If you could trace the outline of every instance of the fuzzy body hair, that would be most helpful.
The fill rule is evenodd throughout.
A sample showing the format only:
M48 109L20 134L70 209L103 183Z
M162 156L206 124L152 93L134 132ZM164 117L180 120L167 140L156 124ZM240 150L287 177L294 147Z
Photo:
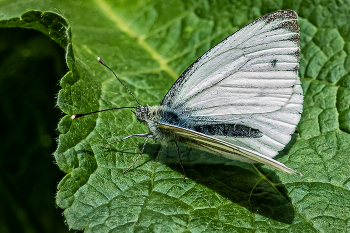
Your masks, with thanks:
M172 112L167 106L155 106L151 107L147 105L145 106L139 106L136 110L135 114L137 118L137 120L147 125L149 129L149 133L152 135L152 139L164 146L169 146L173 142L178 141L180 142L185 141L170 130L166 130L162 129L157 126L158 123L163 124L167 124L174 125L185 128L191 128L191 122L188 117L184 116L180 116L176 113Z

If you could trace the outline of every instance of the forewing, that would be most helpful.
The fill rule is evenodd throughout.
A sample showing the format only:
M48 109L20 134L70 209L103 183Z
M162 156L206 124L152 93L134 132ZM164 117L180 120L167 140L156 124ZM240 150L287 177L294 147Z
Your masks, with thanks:
M179 137L188 140L180 140L184 143L190 146L206 151L216 154L221 155L229 159L238 160L246 162L258 162L267 165L271 167L289 174L294 174L301 175L300 173L291 169L287 167L283 164L271 158L251 150L238 146L217 138L201 133L191 130L171 125L157 123L157 127L161 129L170 131Z
M240 146L251 149L270 157L274 157L290 140L300 119L303 100L302 90L298 76L299 52L299 31L297 15L294 11L284 10L265 15L239 30L208 51L189 67L180 77L166 95L162 103L178 114L185 114L194 125L208 124L235 123L248 126L260 130L264 135L260 138L233 138L221 137L221 139Z
M193 116L216 116L216 114L249 114L270 112L278 110L286 104L292 95L294 85L298 79L297 73L299 58L299 30L296 12L287 10L273 13L263 16L239 30L208 51L189 67L180 77L169 91L163 100L161 105L166 105L178 113L190 108Z

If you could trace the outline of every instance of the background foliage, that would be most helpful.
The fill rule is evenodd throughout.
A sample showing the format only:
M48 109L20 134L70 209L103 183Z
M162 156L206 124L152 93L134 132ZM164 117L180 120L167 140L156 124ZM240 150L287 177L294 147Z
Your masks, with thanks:
M56 147L55 143L57 122L61 115L59 109L55 108L55 94L60 89L56 82L67 72L64 59L64 51L58 44L42 33L34 30L15 28L0 28L0 55L1 59L0 70L0 103L1 113L0 117L2 124L1 128L0 177L0 232L64 232L68 231L62 220L61 211L54 206L55 189L63 174L53 162L52 153Z
M54 137L47 121L60 118L53 110L55 75L61 76L64 56L69 71L61 78L57 104L65 114L58 125L59 137L55 158L60 169L66 174L59 184L56 201L57 205L62 208L69 227L75 229L85 228L87 232L121 232L134 231L157 232L204 232L222 231L233 232L275 231L316 232L347 232L350 209L349 174L349 123L349 52L350 12L349 1L167 1L6 1L0 3L1 51L3 61L1 65L1 86L4 126L2 143L0 188L5 208L1 210L3 232L20 230L30 232L59 230L60 218L46 213L53 213L53 186L59 176L50 161ZM69 115L118 106L135 106L134 101L109 72L96 61L97 56L102 57L115 71L143 104L155 105L159 103L178 75L200 55L236 30L262 15L281 9L292 9L298 13L301 32L301 57L300 74L305 95L304 110L297 134L277 159L304 174L302 178L273 171L268 167L228 161L206 153L181 147L181 151L188 179L184 185L173 148L162 148L153 142L147 145L146 152L135 168L125 176L121 173L129 166L139 151L142 141L134 139L102 149L101 145L131 134L146 132L146 128L138 123L132 113L126 110L96 114L72 121ZM39 30L55 41L65 50L65 55L39 37L31 42L31 31L13 30L12 26Z

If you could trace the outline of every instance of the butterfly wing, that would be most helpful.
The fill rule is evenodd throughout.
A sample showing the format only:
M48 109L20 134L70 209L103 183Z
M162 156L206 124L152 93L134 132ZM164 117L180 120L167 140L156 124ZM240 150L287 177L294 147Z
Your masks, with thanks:
M298 76L299 56L299 31L297 15L294 11L284 10L265 15L249 24L227 38L211 49L198 59L187 69L183 73L168 92L161 104L168 107L173 112L187 115L192 125L220 124L225 123L245 125L259 130L263 133L262 137L256 138L216 137L236 145L256 151L269 157L274 157L290 140L300 119L302 110L303 96L300 81Z
M302 174L287 167L283 164L269 157L248 149L235 145L225 141L202 133L192 130L172 125L156 123L160 129L170 131L177 136L180 141L190 146L216 154L224 156L225 158L244 161L246 158L249 161L253 161L265 164L274 168L281 171L285 172L289 174L296 174L301 176Z

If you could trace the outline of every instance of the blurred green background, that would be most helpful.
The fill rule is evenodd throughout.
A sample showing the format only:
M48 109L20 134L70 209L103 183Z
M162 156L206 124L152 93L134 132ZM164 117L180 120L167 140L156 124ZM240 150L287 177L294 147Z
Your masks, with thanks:
M55 203L55 194L57 183L64 177L64 173L60 171L55 163L52 154L56 148L56 139L58 135L56 130L57 124L62 115L60 110L55 107L56 98L59 88L58 81L68 70L65 63L63 48L40 31L15 28L0 28L0 35L0 79L1 133L0 148L0 232L68 232L68 228L65 224L62 214L63 210L57 207Z

